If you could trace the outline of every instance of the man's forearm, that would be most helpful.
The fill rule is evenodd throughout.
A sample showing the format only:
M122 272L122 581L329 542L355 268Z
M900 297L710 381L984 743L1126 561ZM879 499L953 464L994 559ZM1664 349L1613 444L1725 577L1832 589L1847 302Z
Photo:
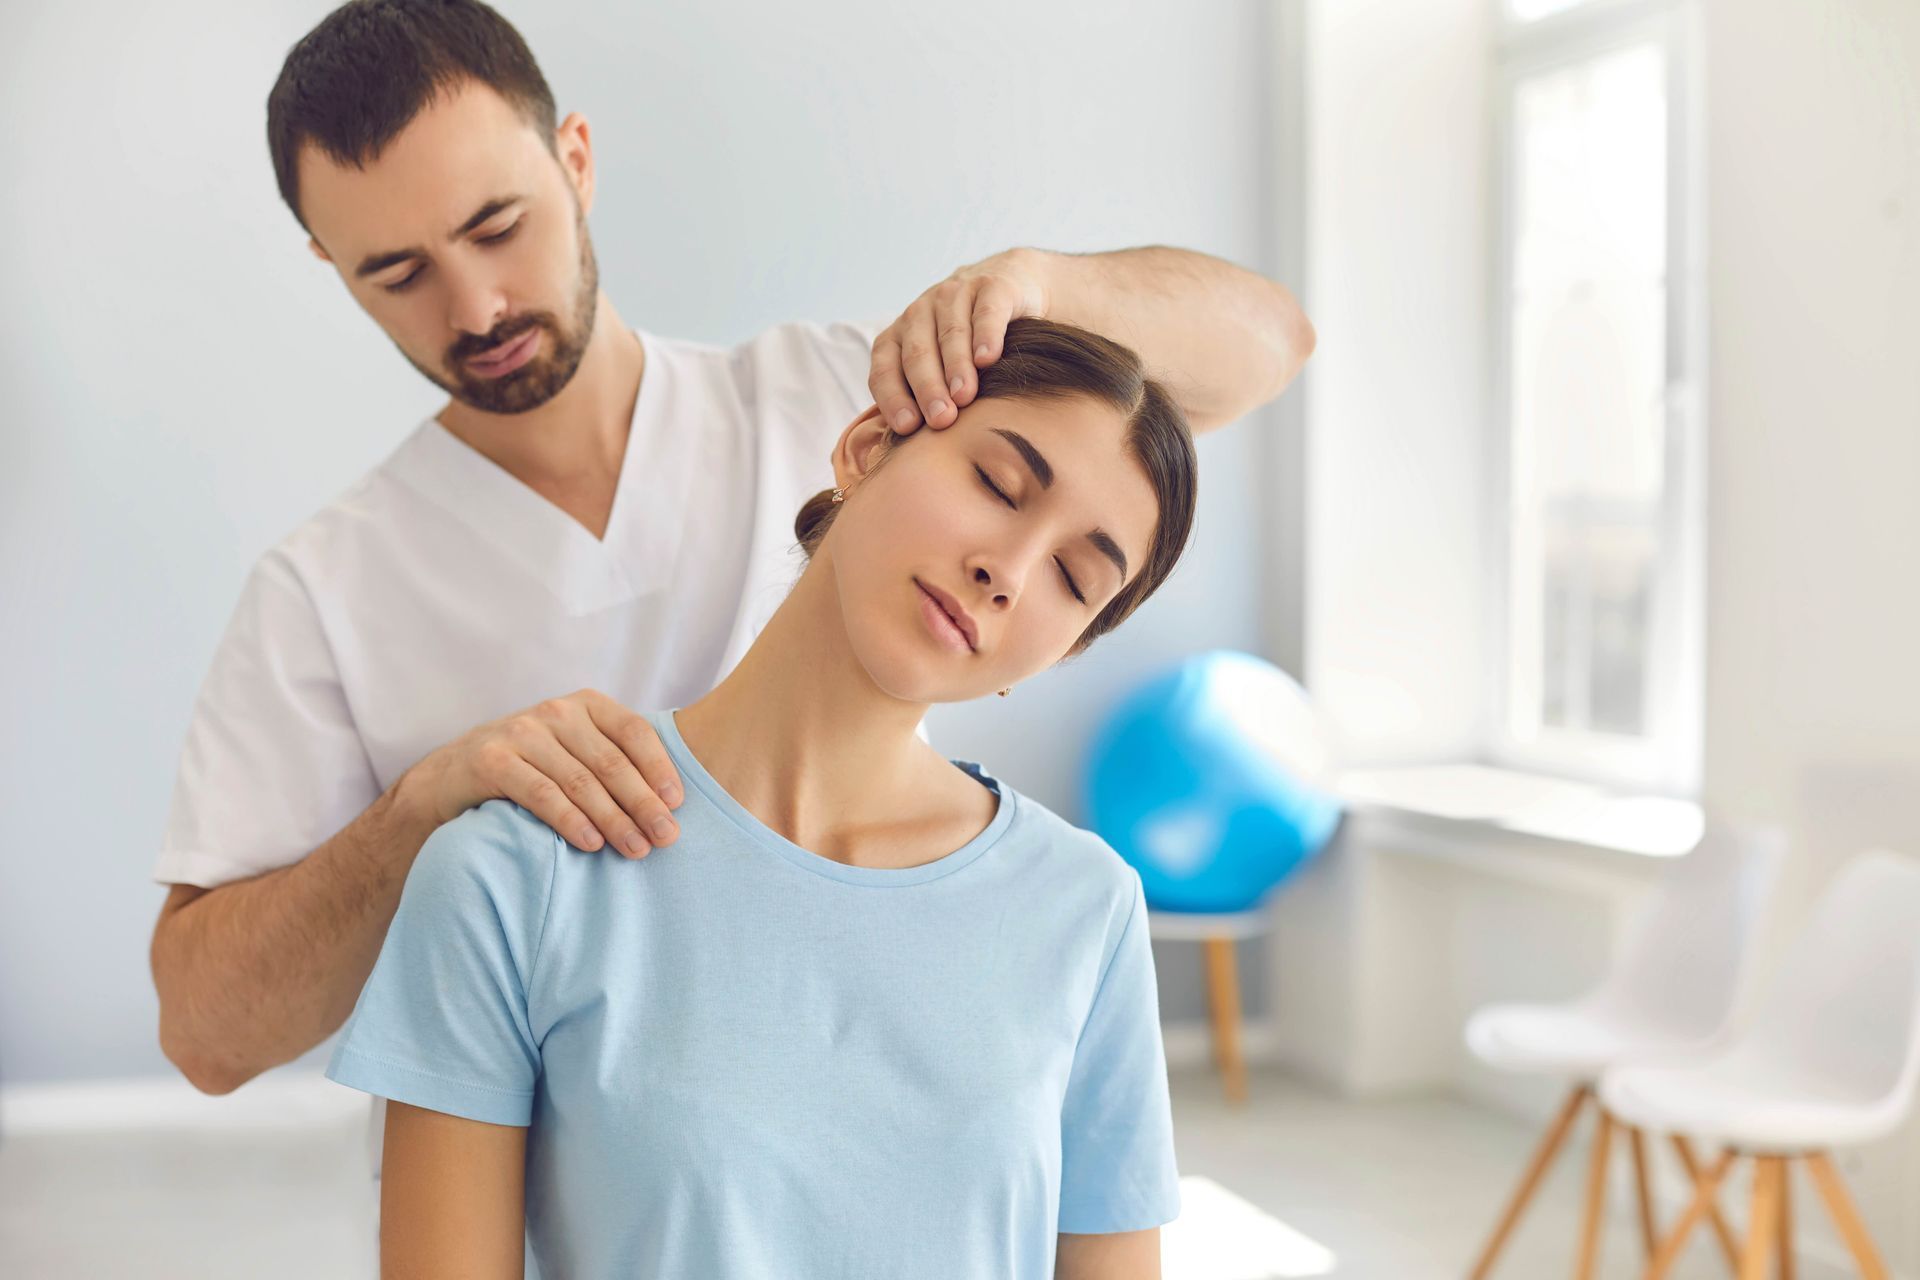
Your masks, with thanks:
M1152 246L1093 254L1038 253L1046 291L1046 316L1112 337L1137 351L1154 375L1165 381L1198 432L1224 425L1278 395L1298 373L1315 346L1314 329L1287 287L1220 259L1190 250Z
M297 863L204 892L165 915L154 933L150 959L161 1006L160 1039L164 1052L202 1091L224 1094L272 1066L291 1060L323 1040L344 1022L375 962L414 856L437 823L401 797L402 780L341 831Z

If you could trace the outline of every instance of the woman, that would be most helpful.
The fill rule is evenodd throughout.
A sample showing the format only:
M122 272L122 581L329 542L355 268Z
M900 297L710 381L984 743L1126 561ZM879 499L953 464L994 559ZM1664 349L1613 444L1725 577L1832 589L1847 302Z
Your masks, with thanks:
M954 426L897 437L873 409L845 429L831 458L839 487L808 502L795 522L809 564L746 655L718 687L688 707L646 713L688 787L675 845L641 861L580 853L520 806L493 800L439 828L417 855L381 954L327 1069L332 1079L388 1098L382 1200L382 1269L388 1276L519 1276L525 1253L545 1277L931 1277L1158 1276L1158 1226L1178 1215L1178 1193L1152 962L1139 877L1106 845L968 762L943 759L915 734L928 704L976 698L1077 655L1130 614L1173 570L1191 529L1197 468L1182 413L1127 349L1069 325L1021 319Z

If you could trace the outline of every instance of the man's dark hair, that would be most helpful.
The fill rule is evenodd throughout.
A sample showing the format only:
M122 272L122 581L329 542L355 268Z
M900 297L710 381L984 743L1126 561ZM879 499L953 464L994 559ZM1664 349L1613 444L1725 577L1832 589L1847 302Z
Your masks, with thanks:
M435 98L470 80L490 87L522 114L552 151L556 126L554 99L543 75L517 29L480 0L351 0L331 12L290 50L267 100L267 135L280 194L304 228L297 179L297 160L302 147L311 141L336 163L364 168Z

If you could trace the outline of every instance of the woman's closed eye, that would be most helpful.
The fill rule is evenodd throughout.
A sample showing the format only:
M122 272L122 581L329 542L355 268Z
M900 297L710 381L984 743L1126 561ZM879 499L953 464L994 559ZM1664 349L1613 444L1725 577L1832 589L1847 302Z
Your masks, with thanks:
M998 486L984 469L975 464L974 469L984 486L1010 508L1017 510L1017 506L1005 492ZM1086 598L1077 586L1065 564L1056 557L1055 562L1060 568L1062 578L1067 589L1080 604L1087 604Z

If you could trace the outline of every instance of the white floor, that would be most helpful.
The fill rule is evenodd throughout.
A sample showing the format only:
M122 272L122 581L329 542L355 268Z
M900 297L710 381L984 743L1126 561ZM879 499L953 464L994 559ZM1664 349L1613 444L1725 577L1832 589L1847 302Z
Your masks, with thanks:
M1540 1138L1539 1130L1446 1097L1360 1104L1331 1098L1276 1072L1255 1072L1244 1111L1227 1106L1213 1077L1185 1072L1174 1076L1176 1139L1183 1176L1221 1184L1324 1252L1317 1268L1310 1253L1275 1239L1264 1256L1183 1270L1183 1233L1218 1233L1213 1223L1181 1219L1165 1231L1166 1280L1276 1280L1325 1275L1340 1280L1458 1280L1467 1273ZM1493 1280L1537 1280L1573 1276L1589 1149L1584 1126L1573 1134L1497 1262ZM1624 1195L1614 1195L1594 1280L1625 1280L1642 1275L1646 1259L1632 1205ZM1671 1276L1675 1280L1727 1280L1732 1272L1705 1231L1696 1233ZM1853 1273L1799 1255L1796 1280L1838 1280ZM1815 1211L1802 1189L1795 1212Z
M1174 1101L1185 1213L1164 1235L1167 1280L1250 1280L1318 1276L1347 1280L1455 1280L1464 1273L1537 1135L1514 1122L1444 1098L1364 1105L1333 1100L1279 1073L1256 1072L1249 1107L1229 1109L1211 1076L1182 1071L1174 1075ZM0 1275L12 1280L92 1280L99 1278L338 1280L374 1274L359 1098L322 1081L318 1085L353 1101L291 1108L298 1121L278 1127L205 1130L53 1132L43 1122L0 1139ZM1577 1147L1550 1178L1497 1268L1497 1280L1570 1276L1584 1161ZM1599 1278L1636 1277L1643 1261L1627 1204L1616 1204ZM1678 1280L1726 1276L1725 1264L1702 1236L1674 1273ZM1802 1259L1799 1280L1828 1280L1849 1273Z

